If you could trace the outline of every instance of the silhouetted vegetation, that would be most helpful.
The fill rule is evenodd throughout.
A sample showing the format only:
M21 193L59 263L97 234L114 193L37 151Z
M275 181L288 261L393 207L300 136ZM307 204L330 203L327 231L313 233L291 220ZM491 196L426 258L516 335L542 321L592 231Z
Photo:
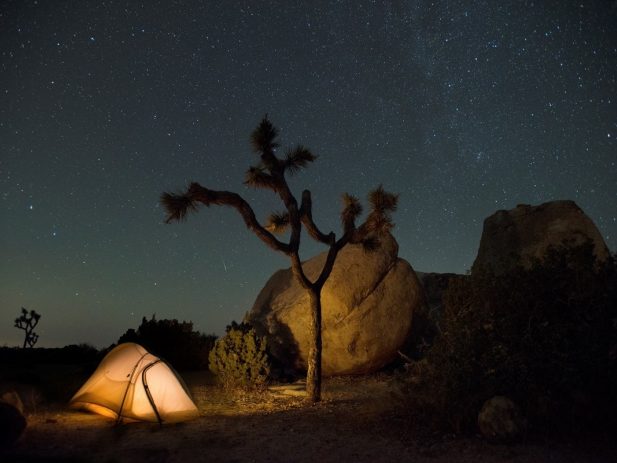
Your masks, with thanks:
M0 347L0 363L4 365L18 365L26 366L38 364L73 364L96 363L102 359L106 352L97 350L96 348L88 344L80 344L78 345L68 345L61 348L36 348L28 349L5 347Z
M238 324L234 321L226 330L226 335L217 340L209 356L210 369L217 377L219 382L225 389L232 390L237 389L248 390L259 389L265 386L270 372L270 359L267 351L265 338L259 337L251 326L245 323Z
M280 158L275 154L279 146L278 131L266 116L251 134L251 143L253 150L259 157L259 163L246 171L245 184L272 191L280 198L285 208L284 212L273 212L264 226L258 221L252 208L241 196L233 192L211 190L193 182L184 193L162 193L161 202L167 213L166 223L184 220L190 212L195 212L199 204L227 206L234 208L242 217L247 227L270 248L287 255L290 259L294 276L298 282L308 293L310 302L310 324L311 342L307 362L307 390L310 401L319 401L321 396L321 353L322 349L321 322L321 291L330 274L339 251L349 243L363 244L366 250L374 249L377 245L380 234L393 228L391 213L397 209L398 196L387 192L380 186L369 194L370 212L361 226L356 226L356 221L362 213L362 206L358 198L348 194L342 195L343 205L341 216L343 235L337 240L334 232L323 233L313 221L311 191L303 191L300 205L289 188L286 175L293 175L315 161L316 157L306 147L299 145L286 151L284 157ZM299 255L299 250L302 226L312 239L324 244L329 248L327 258L319 276L313 282L304 274ZM289 231L289 243L280 241L275 235Z
M406 404L418 423L459 432L475 430L477 415L484 401L496 395L509 396L522 410L533 429L579 429L605 425L614 420L617 404L617 274L614 257L604 264L595 260L592 243L576 246L565 246L550 249L542 260L536 260L528 270L518 267L506 274L497 276L489 272L479 271L466 278L452 278L444 299L444 311L440 324L441 331L424 359L411 363L403 384Z
M13 389L19 393L28 411L34 411L41 403L58 402L65 404L96 367L106 352L100 351L88 344L65 346L61 348L42 348L0 347L0 392Z
M26 308L21 308L22 313L21 316L15 319L15 327L19 329L24 330L24 339L23 348L29 347L31 348L35 345L39 338L38 334L34 333L34 329L42 316L32 309L29 313Z
M143 318L138 330L130 329L119 338L118 343L127 342L134 342L141 345L150 352L162 358L171 364L175 369L185 370L208 369L208 355L217 337L211 334L209 335L194 331L192 322L165 319L156 320L154 314L150 320Z

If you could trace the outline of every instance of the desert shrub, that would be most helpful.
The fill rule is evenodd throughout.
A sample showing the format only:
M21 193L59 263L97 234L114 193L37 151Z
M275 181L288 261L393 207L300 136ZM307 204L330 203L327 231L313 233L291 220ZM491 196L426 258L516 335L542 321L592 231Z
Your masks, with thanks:
M175 369L185 370L208 369L208 355L213 346L216 339L216 335L207 335L194 330L192 322L165 319L156 320L154 314L150 320L143 317L141 324L137 330L130 329L119 338L118 343L133 342L140 344L150 352L162 358L171 364Z
M226 335L217 340L209 356L210 369L217 377L220 383L225 389L232 390L237 389L248 390L259 389L265 386L270 372L270 360L266 348L266 339L258 336L253 328L249 324L232 322L227 328Z
M474 429L478 412L484 401L496 395L504 395L513 399L522 409L532 426L577 427L602 424L617 411L615 398L617 357L617 275L614 257L604 264L596 261L591 243L578 246L564 246L549 249L543 259L535 261L528 269L516 267L506 274L496 275L488 271L479 271L466 278L452 280L444 298L444 312L440 323L441 331L425 358L409 365L402 386L406 404L417 419L434 426L460 432Z

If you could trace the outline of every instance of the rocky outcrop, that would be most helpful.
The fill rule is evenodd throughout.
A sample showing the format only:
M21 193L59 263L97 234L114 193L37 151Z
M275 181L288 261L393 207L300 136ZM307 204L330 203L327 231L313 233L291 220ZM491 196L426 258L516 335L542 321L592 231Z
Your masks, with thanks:
M423 288L425 296L425 304L414 311L414 320L409 337L403 349L402 349L405 354L413 359L420 359L424 356L432 344L435 338L440 332L439 325L443 312L443 298L450 282L453 279L467 278L466 276L452 273L433 273L415 272Z
M6 449L14 444L19 438L25 429L27 424L26 420L23 414L23 404L16 392L11 391L4 394L0 400L0 450Z
M502 396L495 396L484 403L478 415L478 426L483 436L489 441L505 443L514 441L521 437L526 428L526 421L522 416L517 406L509 398Z
M409 263L397 257L398 245L392 236L388 234L381 239L380 246L375 251L365 251L361 245L348 245L340 251L332 272L322 291L323 374L327 375L360 374L375 371L393 360L397 355L397 350L403 345L410 330L414 310L424 303L424 294L416 275ZM270 350L285 366L305 369L310 340L309 331L309 305L308 294L295 280L290 269L277 271L268 281L258 296L252 309L244 319L253 325L259 334L267 336ZM322 269L326 258L325 252L303 263L305 274L314 280Z
M572 245L577 245L591 239L596 257L601 261L606 260L610 253L600 233L594 224L573 201L553 201L536 206L520 205L510 210L500 210L485 219L479 250L471 272L490 268L496 273L504 273L515 264L519 263L525 267L529 265L533 259L542 257L550 246L558 246L566 242Z
M430 312L434 312L440 316L443 308L443 297L448 287L450 280L454 278L465 278L465 275L463 275L452 273L432 273L416 272L425 292L427 305Z
M0 398L0 402L2 402L12 406L18 410L20 414L24 415L24 406L22 401L18 393L13 390L11 390L4 393Z

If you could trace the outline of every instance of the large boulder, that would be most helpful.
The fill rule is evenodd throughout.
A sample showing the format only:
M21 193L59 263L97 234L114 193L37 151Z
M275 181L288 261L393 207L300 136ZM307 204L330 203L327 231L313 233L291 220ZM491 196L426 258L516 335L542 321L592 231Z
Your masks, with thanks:
M12 406L18 410L20 414L24 415L24 406L22 401L18 393L13 390L9 390L3 394L0 398L0 402L2 402Z
M494 442L505 443L512 442L520 438L526 428L526 421L522 416L518 408L514 402L508 398L503 396L495 396L484 403L478 415L478 426L481 433L487 440Z
M0 451L10 447L19 439L26 427L27 423L23 413L23 404L16 392L11 391L4 394L0 399Z
M528 267L534 258L541 258L550 246L557 246L567 243L577 245L589 240L593 243L596 257L601 261L605 261L609 256L609 251L600 233L592 221L573 201L564 200L548 202L537 206L520 205L510 210L500 210L485 219L478 254L472 268L472 273L482 269L489 269L498 274L507 272L513 265L518 264Z
M361 245L348 245L340 251L331 274L322 291L322 334L323 338L322 367L324 375L362 374L377 370L393 360L404 343L410 330L414 310L424 304L423 290L414 271L409 263L397 257L398 246L391 234L381 237L379 247L373 251L365 251ZM305 369L310 341L309 327L310 309L308 294L296 281L290 269L278 270L268 281L258 296L253 307L244 319L255 327L258 334L267 336L270 350L286 367ZM322 253L303 263L303 268L308 277L314 281L325 264L326 253Z

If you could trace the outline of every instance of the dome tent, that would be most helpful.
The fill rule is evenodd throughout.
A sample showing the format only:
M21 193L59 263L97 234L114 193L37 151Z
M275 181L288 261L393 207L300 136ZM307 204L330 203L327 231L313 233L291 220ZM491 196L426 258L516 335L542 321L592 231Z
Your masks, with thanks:
M136 343L124 343L117 346L105 356L93 374L71 399L70 406L74 408L82 408L118 420L162 422L178 422L198 417L199 413L180 377L169 365Z

